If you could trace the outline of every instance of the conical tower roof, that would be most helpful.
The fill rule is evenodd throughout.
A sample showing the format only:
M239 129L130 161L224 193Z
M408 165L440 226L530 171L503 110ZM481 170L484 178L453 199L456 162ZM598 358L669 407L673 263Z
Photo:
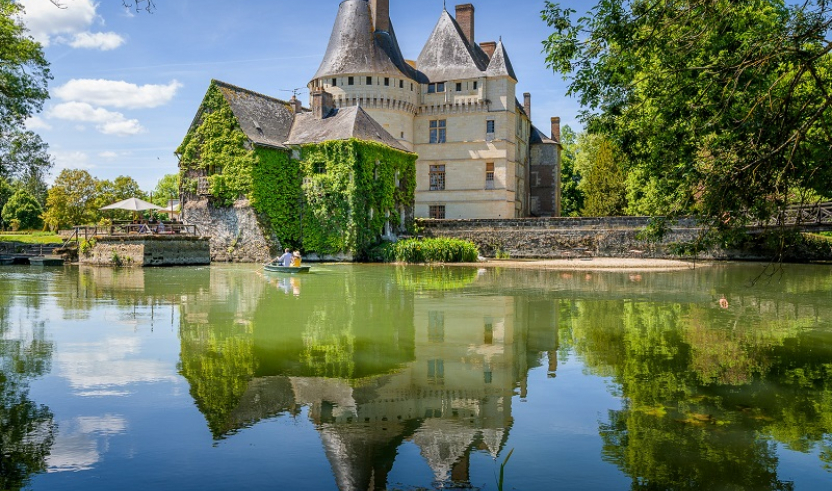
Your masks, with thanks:
M486 75L489 77L508 76L516 81L518 80L510 60L503 44L501 40L500 40L491 59L486 71Z
M370 6L368 0L345 0L340 5L326 52L322 62L314 77L316 79L340 75L369 73L389 75L396 77L404 76L414 80L418 80L418 75L414 69L405 62L395 37L395 34L391 23L389 32L374 31Z

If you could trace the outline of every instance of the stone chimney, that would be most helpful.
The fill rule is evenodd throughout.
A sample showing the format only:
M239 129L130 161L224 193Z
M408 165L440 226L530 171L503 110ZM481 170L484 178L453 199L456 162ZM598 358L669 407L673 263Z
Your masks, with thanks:
M561 143L560 120L560 117L551 117L551 139L558 143Z
M378 31L390 32L389 0L370 0L370 5L374 29Z
M298 114L302 112L302 103L293 93L293 95L289 102L291 106L294 113Z
M532 118L531 109L531 94L527 92L523 94L524 96L524 109L526 113L530 120Z
M320 88L312 90L311 95L311 99L312 111L315 119L323 119L328 116L330 112L334 109L333 95Z
M475 10L473 5L469 3L469 4L456 5L456 19L469 43L473 45L474 43L474 26L475 28L474 16Z
M497 43L493 41L489 41L491 42L485 42L479 43L480 47L488 56L490 60L496 50Z

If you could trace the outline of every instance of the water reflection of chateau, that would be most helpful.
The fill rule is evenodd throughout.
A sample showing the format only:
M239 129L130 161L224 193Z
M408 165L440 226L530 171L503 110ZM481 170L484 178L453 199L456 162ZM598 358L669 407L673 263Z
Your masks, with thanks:
M538 362L540 352L556 349L555 310L548 301L530 308L531 301L512 297L444 298L378 286L376 291L352 277L341 277L327 286L305 281L299 299L275 289L265 290L253 318L251 334L232 328L223 341L216 326L193 338L195 325L183 325L183 372L192 384L192 392L217 437L225 436L265 418L283 414L299 415L300 407L309 407L309 415L317 428L340 490L385 489L399 446L408 441L416 445L433 472L434 481L468 483L469 455L474 451L499 455L512 424L512 395L524 395L528 370ZM236 380L224 379L225 390L195 377L205 377L210 348L203 342L187 342L214 336L213 346L226 345L225 372L237 370ZM373 302L356 305L358 316L342 310L341 301L322 302L316 288L339 292L360 291ZM222 411L205 396L223 398ZM239 386L237 397L229 396L227 387ZM245 353L239 349L247 337L250 343ZM188 302L189 309L198 308L199 302ZM200 367L200 375L188 368ZM229 353L236 352L239 356L232 360ZM318 300L305 302L305 295Z

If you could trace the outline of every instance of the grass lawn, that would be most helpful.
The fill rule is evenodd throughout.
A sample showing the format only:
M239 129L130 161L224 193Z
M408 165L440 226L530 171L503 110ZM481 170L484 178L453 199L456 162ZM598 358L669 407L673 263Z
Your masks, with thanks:
M18 242L32 244L59 244L63 243L63 239L59 235L47 232L39 232L0 232L0 242Z

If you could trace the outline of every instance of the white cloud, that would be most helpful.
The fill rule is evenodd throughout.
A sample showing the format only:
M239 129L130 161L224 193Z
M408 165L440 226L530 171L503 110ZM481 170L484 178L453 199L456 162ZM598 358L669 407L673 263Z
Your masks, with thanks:
M101 106L136 109L137 108L154 108L166 104L171 101L182 84L175 80L166 85L155 85L149 84L140 86L123 81L96 79L73 79L52 91L53 95L65 101L78 101Z
M99 153L98 156L105 159L114 159L118 157L118 153L111 151L106 151Z
M48 124L48 123L38 116L32 116L26 120L25 124L27 129L32 130L47 130L52 129L52 126Z
M134 135L143 132L144 128L140 125L138 120L134 119L127 119L123 114L116 112L112 112L102 108L96 108L85 102L67 102L53 107L48 114L49 117L71 121L91 123L95 124L98 131L104 134L121 136Z
M89 162L89 157L86 153L78 151L68 152L57 150L49 151L55 161L55 167L53 171L56 176L63 169L90 169L93 167Z
M126 41L123 37L113 32L101 33L82 32L75 35L74 39L67 44L74 48L98 49L105 51L115 49L121 46Z
M51 2L47 0L19 0L25 9L22 18L34 39L46 47L54 42L67 44L75 48L82 48L108 50L117 48L124 43L124 38L114 32L102 33L94 33L89 31L90 27L97 21L103 23L96 11L98 5L91 0L73 0L63 2L63 8L58 8Z

